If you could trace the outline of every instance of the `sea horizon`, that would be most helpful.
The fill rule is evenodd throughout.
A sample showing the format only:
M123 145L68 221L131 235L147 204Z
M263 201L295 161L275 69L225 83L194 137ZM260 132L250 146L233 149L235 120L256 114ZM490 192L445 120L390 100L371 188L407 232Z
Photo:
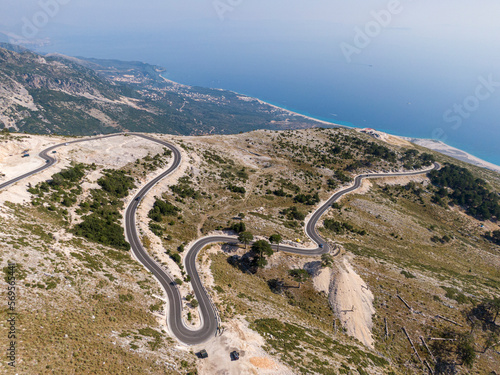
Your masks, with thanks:
M127 61L141 61L166 68L163 77L182 84L233 91L318 120L358 128L372 128L398 136L425 139L436 139L494 165L500 165L500 127L496 122L499 117L500 90L494 91L487 99L479 102L473 96L479 83L492 79L495 84L500 81L500 70L487 68L478 63L472 66L450 65L439 46L427 51L431 55L441 56L441 60L416 60L415 51L409 45L397 51L398 64L392 64L396 51L367 49L353 63L347 63L337 48L343 39L330 40L326 50L324 42L300 40L292 45L277 40L259 44L256 37L243 44L233 34L224 34L212 40L213 44L207 45L197 38L206 28L174 30L167 34L144 35L140 33L117 35L92 39L66 34L53 39L51 45L40 48L38 52ZM472 101L477 108L459 118L448 114L458 105L464 102L469 109ZM399 42L395 35L389 34L387 42ZM417 45L424 48L426 44L416 41Z

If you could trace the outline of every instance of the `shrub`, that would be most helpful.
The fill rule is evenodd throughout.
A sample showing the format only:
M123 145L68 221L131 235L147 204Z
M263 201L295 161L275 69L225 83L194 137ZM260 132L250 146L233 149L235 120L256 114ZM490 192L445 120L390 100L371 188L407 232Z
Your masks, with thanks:
M335 176L337 179L338 180L343 183L350 182L352 181L352 178L343 173L342 171L338 170L335 172Z
M150 229L153 233L159 237L161 237L163 234L163 230L162 226L158 224L153 222L154 221L150 221L148 225Z
M97 182L101 187L105 191L111 195L118 198L123 198L127 196L129 192L129 190L135 188L134 179L130 176L124 171L118 170L106 170L104 176L100 178Z
M324 222L324 227L327 229L332 231L337 234L343 234L345 230L345 229L342 223L337 221L333 219L325 219Z
M102 244L111 246L123 250L130 250L130 244L125 239L123 229L119 224L112 222L109 218L105 219L94 213L91 214L83 217L83 221L75 226L72 231L77 235Z
M293 270L289 270L289 274L295 281L299 282L303 282L307 280L310 276L308 272L306 270L302 269L291 269Z
M331 267L333 264L333 257L329 254L323 254L321 257L322 267Z
M149 211L148 216L152 219L157 222L161 222L164 216L174 216L178 214L181 210L172 204L165 200L156 199L152 209Z
M280 213L286 215L287 219L290 220L296 220L301 221L305 219L305 215L303 212L299 211L297 207L295 206L293 206L289 208L282 211Z
M174 260L177 264L181 264L181 256L179 254L175 253L171 255L172 260Z
M409 278L413 278L417 277L415 276L409 272L405 270L404 270L400 272L402 273L401 274L405 276L405 278L411 279Z
M240 187L235 185L229 184L227 187L228 190L235 193L245 194L246 193L246 189L244 187Z
M130 294L122 295L120 293L119 297L119 301L122 302L129 302L133 300L134 299L133 295L132 295L129 293Z
M235 222L237 223L233 223L230 228L232 230L239 234L246 231L246 226L244 222Z
M187 176L185 176L180 178L177 185L175 185L171 186L171 188L172 192L178 195L181 199L188 198L197 199L201 196L199 192L197 191L192 187L191 188L192 183L191 179Z
M313 194L315 195L311 195L299 194L294 197L294 202L296 203L300 203L308 205L314 205L318 203L319 203L320 199L319 198L319 194L317 193Z

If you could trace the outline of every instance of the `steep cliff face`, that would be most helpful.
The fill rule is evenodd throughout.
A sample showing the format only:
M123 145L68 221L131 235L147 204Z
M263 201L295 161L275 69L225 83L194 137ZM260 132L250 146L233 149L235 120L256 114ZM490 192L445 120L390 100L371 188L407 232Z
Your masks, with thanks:
M3 48L0 43L0 127L36 133L56 133L72 135L89 135L95 133L107 133L126 130L183 134L234 133L262 128L273 129L310 127L318 124L311 121L253 99L227 91L198 88L181 85L165 80L159 75L164 69L143 63L108 60L85 60L56 54L43 56L29 51Z
M4 49L0 49L0 57L1 65L0 69L4 74L17 81L29 89L43 89L66 92L72 95L79 96L86 96L91 95L99 98L116 99L119 97L109 85L109 83L97 76L95 72L70 61L56 60L49 57L46 58L28 51L22 53L18 53Z
M110 82L100 77L92 70L81 66L70 61L64 61L38 55L28 51L19 53L0 48L0 122L4 127L40 133L48 133L59 132L69 134L85 134L95 132L109 132L116 128L116 122L101 110L99 106L106 105L109 111L118 111L121 106L127 107L121 96Z
M29 111L38 111L38 108L35 104L33 98L28 91L23 85L2 73L0 71L0 123L4 123L4 127L18 129L17 124L19 122L29 115Z

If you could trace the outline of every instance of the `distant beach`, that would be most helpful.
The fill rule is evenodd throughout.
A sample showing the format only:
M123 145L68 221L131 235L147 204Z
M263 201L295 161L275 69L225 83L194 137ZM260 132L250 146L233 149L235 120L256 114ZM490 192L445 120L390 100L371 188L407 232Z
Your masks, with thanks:
M454 147L448 145L440 141L429 139L410 138L406 137L400 137L418 145L428 148L459 160L465 162L494 171L500 173L500 166L494 164L479 158L464 151Z

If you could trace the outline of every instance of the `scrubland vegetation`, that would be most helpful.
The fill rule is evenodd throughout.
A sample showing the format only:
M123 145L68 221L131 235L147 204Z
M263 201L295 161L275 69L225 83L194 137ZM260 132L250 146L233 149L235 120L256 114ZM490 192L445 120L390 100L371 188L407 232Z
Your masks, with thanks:
M158 195L144 215L150 229L182 272L176 281L180 285L190 281L181 266L187 243L214 230L225 230L238 235L245 245L235 253L209 255L214 281L213 292L224 323L239 316L264 337L266 351L300 373L389 373L400 374L422 372L427 368L416 357L402 328L406 329L420 355L436 373L470 372L487 373L497 367L499 277L498 273L499 233L497 225L499 180L490 173L455 162L437 154L407 146L393 146L344 129L313 129L305 131L259 132L234 136L226 143L224 137L191 138L178 141L188 153L186 173ZM1 219L12 233L1 256L5 262L18 249L29 249L26 259L22 251L15 254L29 303L40 307L36 309L22 308L27 343L69 354L58 364L55 353L44 357L39 353L22 354L38 373L53 373L63 368L82 366L87 372L116 373L128 367L128 373L176 373L194 371L194 355L174 351L174 345L150 314L162 312L165 306L151 294L162 295L152 278L131 259L120 222L125 200L140 178L167 164L152 155L149 161L141 160L120 170L101 170L91 189L81 188L89 175L97 173L100 167L76 163L31 189L33 210L16 205L9 206L16 220ZM269 246L306 240L303 230L305 218L337 189L351 182L354 175L374 170L418 169L429 165L438 159L446 168L415 180L394 184L375 179L368 193L348 196L329 210L321 224L321 235L341 245L342 253L353 254L353 266L375 296L374 336L375 350L368 349L346 335L333 312L327 296L314 288L314 278L321 269L337 269L337 258L327 254L320 258L291 257ZM53 339L46 335L41 327L61 324ZM185 362L186 368L174 370L161 361ZM61 314L49 313L47 305L56 306ZM110 366L101 368L95 358L102 358ZM426 349L419 336L423 337L432 354ZM78 320L77 334L71 321ZM190 307L198 302L190 295ZM54 276L41 276L40 271Z

